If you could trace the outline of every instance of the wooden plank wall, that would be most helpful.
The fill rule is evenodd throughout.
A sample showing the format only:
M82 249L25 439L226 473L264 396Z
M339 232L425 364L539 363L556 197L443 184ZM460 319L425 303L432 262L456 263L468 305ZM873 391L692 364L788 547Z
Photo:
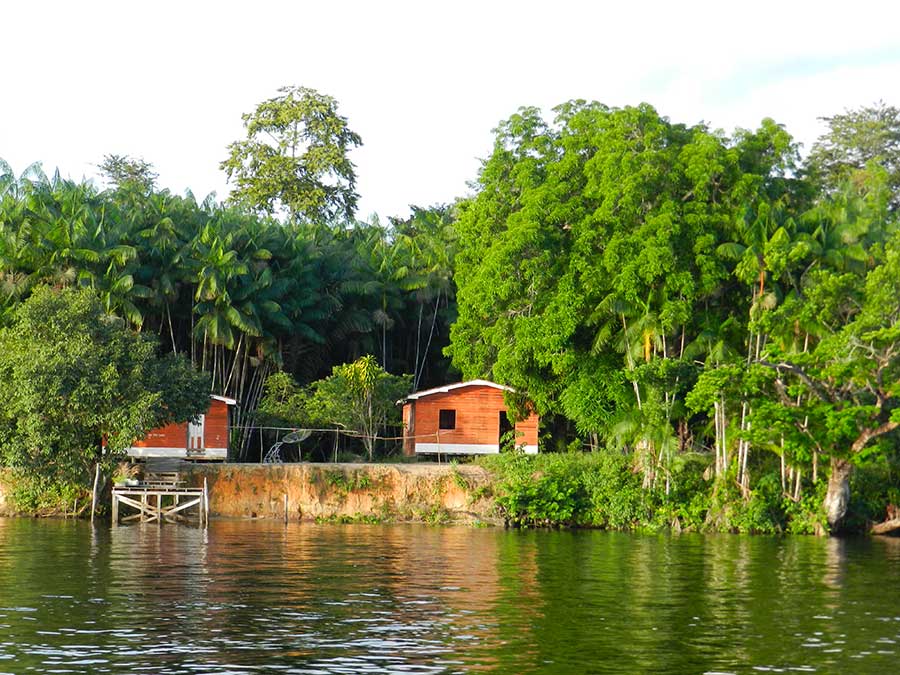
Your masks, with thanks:
M228 448L228 405L222 401L212 399L210 408L205 417L204 438L206 448Z
M204 428L204 448L227 448L229 439L228 426L228 405L220 400L212 400L210 407L205 415ZM187 423L180 424L171 424L150 431L145 438L134 442L133 447L140 448L160 448L187 449Z
M487 386L473 385L443 393L435 394L415 400L415 441L421 443L437 443L440 410L456 410L456 430L440 430L440 442L450 444L497 444L499 437L499 413L506 410L502 390ZM522 434L517 437L517 444L538 445L538 415L532 414L526 419L516 424L516 430Z
M138 448L160 448L183 449L187 448L187 423L170 424L158 429L150 430L144 439L138 440L133 443L133 447Z

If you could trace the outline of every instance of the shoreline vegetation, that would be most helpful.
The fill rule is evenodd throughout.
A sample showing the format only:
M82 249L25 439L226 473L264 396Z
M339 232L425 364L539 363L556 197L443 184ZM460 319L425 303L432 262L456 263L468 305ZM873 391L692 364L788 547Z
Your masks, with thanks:
M197 476L206 476L211 483L213 517L283 519L281 494L292 494L288 520L337 523L385 523L418 522L434 525L460 523L475 526L503 526L517 528L582 528L641 533L670 532L765 534L822 534L824 483L799 499L776 484L758 486L749 500L742 499L739 484L713 481L707 456L687 456L666 487L648 490L625 454L605 452L576 452L532 455L509 453L481 458L469 464L376 463L299 463L280 465L238 464L210 465L197 469ZM7 516L90 518L91 493L86 487L58 493L53 506L17 508L16 478L7 470L0 475L0 514ZM855 473L845 533L865 533L880 520L886 476L870 466ZM101 485L98 514L108 518L109 484ZM390 476L395 470L416 475L416 481L399 487ZM251 479L239 474L242 467L253 473Z
M498 125L469 195L447 205L412 207L409 217L357 220L353 149L362 144L333 98L304 87L286 87L244 116L245 136L224 147L222 167L234 189L225 203L159 190L153 167L142 159L107 154L100 165L104 186L46 175L38 163L19 173L0 160L0 461L9 487L4 499L21 512L40 514L83 508L95 474L112 475L121 450L160 424L185 421L202 412L211 392L236 399L230 461L253 462L277 439L270 429L330 429L305 441L304 460L398 460L399 410L393 403L406 393L454 381L486 378L514 388L506 399L513 416L540 413L542 455L522 458L509 438L505 453L476 461L492 473L491 498L499 518L514 526L787 533L857 532L897 517L900 490L900 110L882 103L824 118L826 131L805 156L784 127L766 118L757 129L725 132L673 122L647 104L618 108L574 99L547 113L524 107Z

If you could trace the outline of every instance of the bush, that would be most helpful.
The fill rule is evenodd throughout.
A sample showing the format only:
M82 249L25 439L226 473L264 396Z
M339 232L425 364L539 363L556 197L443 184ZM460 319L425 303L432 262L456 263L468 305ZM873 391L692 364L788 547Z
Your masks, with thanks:
M870 523L884 521L888 504L900 505L900 469L887 458L882 457L875 461L867 463L857 468L851 478L851 498L844 526L852 530L865 530Z
M91 493L84 485L69 481L63 481L20 471L10 471L4 475L4 481L12 511L38 516L46 516L72 512L76 505L83 507L90 505Z
M588 501L580 473L573 469L573 455L526 455L518 453L505 453L499 455L480 458L479 462L494 473L498 480L495 490L498 511L507 523L514 526L555 526L580 524Z
M603 452L595 455L587 455L588 461L583 462L583 479L589 494L591 507L590 524L594 526L609 529L633 529L645 521L648 512L647 495L642 488L640 475L632 472L629 459L623 455Z
M681 530L705 530L763 534L790 533L804 534L817 532L822 522L821 506L825 481L807 487L800 501L796 502L782 495L779 473L762 473L753 485L748 500L743 497L732 476L718 483L703 478L710 462L706 455L688 454L677 456L670 467L668 491L664 480L648 490L642 487L641 475L633 470L631 458L612 450L587 454L577 453L530 455L504 454L479 458L478 462L495 475L494 491L499 514L510 526L567 527L593 527L612 530L635 530L654 531L671 527ZM872 478L872 485L883 485L883 475Z
M646 519L648 499L641 488L640 478L632 472L627 457L612 453L580 454L579 453L533 455L509 454L480 458L479 463L494 473L498 481L494 488L498 510L507 523L514 526L586 526L613 529L633 529Z

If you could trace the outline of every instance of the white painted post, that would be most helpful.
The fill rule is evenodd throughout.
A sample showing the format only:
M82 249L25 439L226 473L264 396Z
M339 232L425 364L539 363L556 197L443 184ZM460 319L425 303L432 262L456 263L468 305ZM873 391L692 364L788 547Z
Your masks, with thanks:
M98 461L95 468L95 475L93 485L92 495L91 514L91 521L93 524L96 510L97 494L100 471L100 465Z
M208 525L209 509L208 489L208 485L206 476L204 476L203 498L202 517L204 525Z

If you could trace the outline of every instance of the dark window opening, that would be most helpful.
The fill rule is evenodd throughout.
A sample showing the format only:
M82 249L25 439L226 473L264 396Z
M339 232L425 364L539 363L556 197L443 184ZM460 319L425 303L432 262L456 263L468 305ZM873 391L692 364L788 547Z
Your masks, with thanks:
M451 430L456 428L456 410L439 410L439 429L446 430Z

